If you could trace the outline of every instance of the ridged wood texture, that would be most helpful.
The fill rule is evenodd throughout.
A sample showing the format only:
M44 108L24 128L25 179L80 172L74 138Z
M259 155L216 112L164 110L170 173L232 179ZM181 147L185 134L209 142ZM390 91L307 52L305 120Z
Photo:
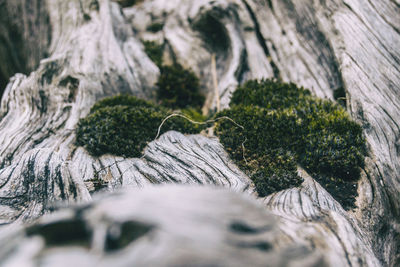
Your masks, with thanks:
M172 183L187 184L212 184L232 188L240 194L255 195L252 183L231 161L218 140L199 135L185 136L176 132L169 132L149 144L140 159L125 159L109 155L94 159L83 148L74 146L74 129L79 119L87 115L96 100L119 93L127 93L150 99L154 97L155 83L159 74L158 68L145 54L141 39L157 41L164 46L164 62L177 61L199 75L207 99L206 108L214 108L215 100L211 71L211 55L216 54L221 106L228 107L230 95L238 84L252 78L273 77L298 83L312 90L317 96L333 99L333 90L343 87L346 92L348 112L363 126L369 152L360 182L356 210L347 212L314 180L302 171L305 181L301 187L283 191L259 200L265 208L280 218L279 228L293 243L320 250L326 264L332 266L397 266L400 262L400 200L399 196L400 182L400 133L399 129L400 113L400 2L392 0L370 1L364 0L328 1L298 0L242 0L217 1L149 0L123 9L115 3L104 0L37 0L33 6L31 1L2 1L0 5L14 10L13 5L18 6L18 14L0 22L1 29L16 26L24 41L22 45L1 33L0 58L16 54L22 59L6 59L6 66L1 62L1 74L6 80L11 72L35 70L28 75L16 74L9 81L2 98L0 112L0 221L5 224L31 221L52 210L55 202L92 202L91 191L99 185L107 191L129 186L142 188L152 184ZM155 33L146 29L154 23L163 23L163 29ZM214 26L210 29L203 23L210 20ZM202 237L193 228L193 238ZM25 246L22 241L15 246ZM32 29L26 30L27 22Z

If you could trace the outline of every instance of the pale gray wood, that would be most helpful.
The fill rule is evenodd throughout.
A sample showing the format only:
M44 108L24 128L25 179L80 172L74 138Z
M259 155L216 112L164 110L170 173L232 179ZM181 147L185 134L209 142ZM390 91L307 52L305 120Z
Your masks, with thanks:
M33 225L22 227L12 227L1 233L0 262L1 266L28 266L31 262L41 266L163 266L266 266L313 266L326 266L324 256L317 248L309 249L301 244L296 244L278 228L279 219L265 210L262 205L257 204L254 200L222 188L217 188L163 185L156 187L148 187L141 190L126 190L104 196L88 205L64 209L42 218ZM55 238L57 231L64 234Z
M129 93L150 99L154 97L155 83L159 74L158 68L146 55L140 40L154 40L163 45L165 62L177 61L199 75L207 100L205 108L214 108L216 104L211 72L211 56L216 53L221 107L228 107L230 95L238 84L251 78L274 77L295 82L310 89L318 96L333 99L333 91L341 86L346 89L347 107L353 118L362 124L368 141L369 153L359 186L358 209L347 212L317 183L302 170L305 181L301 187L282 191L259 200L265 208L281 219L277 226L289 240L317 250L324 255L324 262L330 266L395 266L399 264L400 232L399 164L400 56L400 3L388 0L376 2L364 0L342 1L284 0L220 0L216 1L150 0L123 9L107 0L37 1L32 17L49 18L51 27L33 24L32 39L51 35L51 43L36 51L37 41L27 42L24 53L32 53L32 58L45 51L50 55L39 62L32 59L31 68L38 64L37 69L29 75L16 74L10 81L2 98L0 112L0 219L2 223L17 223L30 221L52 210L56 202L92 202L91 192L98 183L104 186L103 191L114 191L121 187L145 188L152 184L168 183L191 184L213 184L256 197L252 183L230 160L217 139L199 135L187 136L170 131L148 145L141 159L126 159L109 155L94 159L85 150L74 146L74 129L79 119L86 116L95 101L105 96L121 93ZM212 46L209 33L200 27L202 19L212 17L227 42ZM146 29L154 22L165 24L161 32L153 33ZM2 1L9 6L16 5L26 6L24 2ZM189 216L201 207L193 205L186 211ZM22 250L32 242L15 242ZM192 228L194 239L202 237ZM7 246L0 246L0 251L7 251ZM225 201L227 209L233 208ZM189 224L181 227L195 227ZM113 210L119 207L110 205Z

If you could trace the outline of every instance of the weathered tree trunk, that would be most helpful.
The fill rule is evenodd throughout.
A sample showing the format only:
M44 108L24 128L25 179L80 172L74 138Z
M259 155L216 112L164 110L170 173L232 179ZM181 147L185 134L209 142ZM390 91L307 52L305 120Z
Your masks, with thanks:
M104 265L159 264L188 264L187 257L199 265L218 264L226 266L246 264L262 265L266 262L273 264L295 264L297 257L284 251L292 245L305 259L298 266L396 266L400 264L400 129L400 1L391 0L372 1L362 0L272 0L268 1L256 0L149 0L123 9L116 3L105 0L0 0L0 84L14 73L34 71L28 75L16 74L11 78L2 97L0 115L0 222L7 225L0 228L0 264L12 264L24 254L23 264L57 261L67 256L92 267L101 258ZM305 179L301 187L282 191L258 200L266 212L257 216L256 203L248 204L247 195L255 196L251 180L234 165L216 138L198 135L186 136L176 132L168 132L148 145L141 159L125 158L108 155L97 158L91 156L81 147L76 147L74 129L79 119L87 115L96 100L119 93L128 93L149 99L153 97L159 69L145 54L141 39L154 40L163 44L165 62L177 61L197 73L207 96L206 106L211 109L216 105L211 72L211 55L216 54L220 98L222 107L227 107L231 94L237 85L248 79L274 77L298 83L310 89L318 96L333 99L333 90L345 87L348 110L356 121L362 124L368 143L369 154L360 182L356 210L347 212L305 171L300 172ZM107 246L118 246L127 241L111 242L104 231L124 232L124 222L140 221L125 234L156 229L169 232L159 241L134 241L142 235L128 240L138 245L126 247L136 256L157 249L162 252L140 263L128 256L116 259ZM170 187L131 192L139 195L134 208L126 204L134 197L103 193L104 200L92 200L91 193L95 176L111 191L127 186L139 188L165 183L218 185L233 189L236 194L207 189L177 189ZM48 251L49 247L67 244L70 240L56 242L51 238L55 233L79 231L83 228L83 235L89 233L92 237L75 240L72 245L88 241L92 254ZM187 250L163 261L176 248L170 245L183 238L176 228L170 227L174 217L184 233L201 246L176 247ZM240 231L262 235L233 241L225 228L240 219L252 227L240 226ZM61 208L51 218L46 216L32 226L14 226L20 223L30 223L44 214L53 211L60 200L65 203L92 202L79 207ZM268 220L277 220L270 236L252 228L270 227ZM257 254L254 250L269 251L280 250L279 258ZM156 22L164 25L160 32L149 31L148 27ZM211 244L220 244L213 253L203 248ZM234 248L224 249L224 242L240 244ZM165 209L172 212L169 216L153 214ZM209 226L202 233L199 219ZM150 213L140 212L142 204ZM188 207L182 207L180 201L187 201ZM114 221L116 226L101 227ZM45 243L38 241L37 235L42 236ZM182 199L176 197L174 193L182 193ZM179 210L174 214L175 203ZM164 198L170 200L163 206ZM220 227L210 227L213 222ZM219 36L219 43L212 36Z

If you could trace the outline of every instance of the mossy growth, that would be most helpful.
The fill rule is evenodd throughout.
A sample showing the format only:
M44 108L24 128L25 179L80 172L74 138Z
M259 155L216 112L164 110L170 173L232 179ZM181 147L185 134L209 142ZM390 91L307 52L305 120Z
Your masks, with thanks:
M200 84L199 80L193 71L183 68L183 66L175 62L174 64L168 66L163 64L162 51L162 46L159 45L152 41L142 41L145 47L145 51L150 58L160 69L160 75L156 85L158 86L157 97L161 104L167 107L175 109L179 109L192 108L200 110L205 101L205 96L200 93Z
M123 7L128 7L132 6L141 2L143 2L143 0L118 0L117 2Z
M296 154L285 148L294 148L297 141L296 138L300 133L301 129L298 126L298 119L295 113L289 110L277 111L273 111L256 106L234 105L231 109L225 110L217 114L217 117L224 116L232 118L235 122L244 127L244 129L234 124L228 120L221 120L217 123L216 132L225 148L241 169L248 173L255 184L257 192L261 196L265 196L277 191L300 185L303 180L297 175L296 160Z
M205 122L208 118L208 117L202 114L198 109L188 107L190 108L181 109L181 113L189 118L194 121L199 122Z
M95 156L99 156L108 153L121 156L130 157L137 157L141 155L145 146L156 137L159 126L166 117L173 112L165 107L156 106L151 103L132 96L123 96L119 95L101 100L92 108L90 113L87 117L80 120L76 130L77 145L85 147L89 153ZM169 130L175 130L184 133L190 134L199 133L202 128L198 125L194 125L184 118L178 117L173 117L166 121L161 129L161 134Z
M231 109L220 112L217 116L228 116L245 129L239 127L228 121L220 121L216 127L216 132L219 136L222 143L235 161L248 172L255 183L258 192L262 197L275 191L301 184L301 178L297 176L297 164L301 165L314 177L347 209L354 207L354 200L357 194L357 181L360 175L360 170L364 165L364 158L366 150L361 126L352 121L342 106L329 101L316 98L307 90L294 85L272 80L252 80L239 87L234 93L231 100ZM243 152L243 141L245 148Z
M251 167L252 173L251 178L253 181L259 194L263 196L292 187L300 186L303 181L303 179L297 175L297 166L295 156L288 151L284 151L280 149L252 160L257 164Z
M183 109L180 114L194 121L204 121L205 119L199 111L204 102L205 97L199 93L199 81L195 74L178 64L164 67L162 57L162 46L150 41L144 41L145 51L160 69L161 73L157 84L159 88L157 98L163 106L157 106L147 101L132 96L120 95L103 99L94 105L91 109L90 114L79 122L76 130L77 144L85 147L93 156L99 156L108 153L128 157L139 157L147 143L155 138L159 127L165 118L173 113L171 109ZM189 134L198 133L204 129L207 125L194 123L181 116L172 116L163 125L160 134L170 130L174 130Z
M102 108L106 107L121 106L142 107L155 108L155 105L152 103L143 99L138 98L133 96L121 94L111 97L107 97L98 102L94 104L90 111L90 114L92 114L96 111Z
M143 45L144 45L145 51L146 53L149 57L159 68L162 66L163 60L163 50L162 45L160 45L153 41L142 41Z
M149 31L155 33L161 31L163 29L164 25L163 23L156 22L151 24L147 27L148 32Z
M240 104L243 105L252 105L270 109L283 109L292 107L297 104L304 104L311 97L311 93L303 88L298 88L295 84L291 83L290 84L277 82L274 80L269 79L260 81L256 80L247 81L244 85L238 87L232 96L230 105L232 106Z
M180 64L175 64L171 66L164 66L160 69L161 73L159 79L157 83L158 89L158 93L157 97L161 104L171 108L176 108L180 109L190 107L194 108L199 109L204 105L205 98L200 92L200 85L199 80L195 74L192 71L184 69Z

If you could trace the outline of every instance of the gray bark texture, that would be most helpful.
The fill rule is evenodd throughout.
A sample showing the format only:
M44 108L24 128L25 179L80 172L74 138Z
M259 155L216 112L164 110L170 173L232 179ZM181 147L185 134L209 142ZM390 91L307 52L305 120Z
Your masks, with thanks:
M400 266L400 2L396 0L371 1L367 0L167 0L124 1L94 0L0 0L0 86L5 86L0 109L0 258L0 265L13 266L152 266ZM258 198L250 179L231 161L216 137L168 132L148 144L141 158L124 158L111 155L92 157L84 148L75 146L75 128L80 118L85 117L94 103L105 96L126 93L149 99L154 98L159 70L146 54L141 40L152 40L163 45L164 62L178 62L199 76L208 109L216 107L210 56L216 55L219 94L222 108L226 108L236 86L250 79L274 77L304 86L320 97L332 99L334 90L343 86L346 92L347 110L362 126L368 143L368 155L359 183L356 210L347 211L304 170L298 170L304 181L301 186ZM154 23L164 24L162 30L153 33L149 28ZM93 194L99 180L102 193ZM213 33L205 27L211 20ZM157 184L182 184L164 186Z

